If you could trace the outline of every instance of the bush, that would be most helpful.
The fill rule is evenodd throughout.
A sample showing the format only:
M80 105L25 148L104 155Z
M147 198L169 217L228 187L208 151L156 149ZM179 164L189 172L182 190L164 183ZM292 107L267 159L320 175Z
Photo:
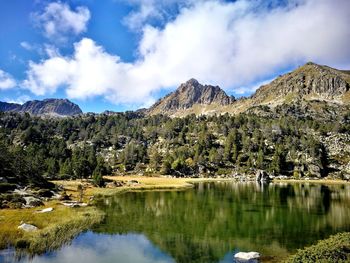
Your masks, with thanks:
M286 262L346 262L350 262L350 233L348 232L346 233L340 233L332 236L327 239L319 241L317 244L298 251L295 255L291 256Z

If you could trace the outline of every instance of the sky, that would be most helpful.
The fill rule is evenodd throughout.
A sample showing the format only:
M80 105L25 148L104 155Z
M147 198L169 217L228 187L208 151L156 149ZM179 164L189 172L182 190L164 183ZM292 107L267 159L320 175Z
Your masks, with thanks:
M262 84L309 61L341 69L350 69L350 0L239 0L235 1L215 0L72 0L68 1L30 0L1 0L0 8L0 101L22 103L28 100L50 98L67 98L79 105L84 112L122 111L148 107L161 97L174 90L182 83L193 77L203 84L219 85L229 94L237 97L250 95Z

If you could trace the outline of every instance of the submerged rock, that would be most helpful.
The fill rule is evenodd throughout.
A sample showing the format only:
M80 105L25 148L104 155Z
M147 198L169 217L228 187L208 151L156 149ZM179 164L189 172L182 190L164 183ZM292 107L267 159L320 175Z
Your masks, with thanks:
M21 229L28 232L32 231L36 231L38 228L36 226L29 224L23 223L17 227L19 228L17 229Z
M239 252L234 255L234 257L235 259L247 261L250 260L258 260L256 259L260 258L260 254L257 252Z

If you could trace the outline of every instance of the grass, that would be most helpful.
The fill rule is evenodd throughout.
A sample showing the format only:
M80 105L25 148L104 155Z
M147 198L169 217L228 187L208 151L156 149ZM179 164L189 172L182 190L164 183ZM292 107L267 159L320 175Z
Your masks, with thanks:
M54 211L47 213L35 213L37 209L41 209L44 207L23 209L4 209L0 210L0 248L2 249L12 245L18 249L23 249L32 254L39 254L49 250L55 249L59 247L63 244L71 240L76 235L92 226L94 224L103 220L103 213L98 210L94 207L74 208L69 208L59 204L55 200L47 203L45 207L53 207ZM38 227L38 231L26 232L17 228L22 222L34 225Z
M103 188L95 187L79 180L65 181L54 181L55 184L60 185L65 189L67 194L72 196L73 198L77 198L78 194L77 189L78 184L83 184L85 189L84 192L84 201L89 200L91 196L100 195L104 196L122 193L129 191L159 190L179 190L193 187L193 183L202 182L216 181L231 180L229 179L203 178L179 178L154 176L152 177L131 175L129 176L105 176L106 179L125 182L124 186L112 188ZM131 181L136 180L139 184L132 184Z
M340 233L332 236L327 239L319 241L317 244L311 246L298 251L297 253L286 260L286 262L290 263L299 262L306 262L304 263L313 262L350 262L350 232Z

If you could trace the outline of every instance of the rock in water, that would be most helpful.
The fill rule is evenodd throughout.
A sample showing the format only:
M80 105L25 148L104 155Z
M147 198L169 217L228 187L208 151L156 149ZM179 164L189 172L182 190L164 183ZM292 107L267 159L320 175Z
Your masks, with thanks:
M249 261L247 260L252 260L260 258L260 254L257 252L239 252L235 254L234 257L235 258L240 260L244 260Z
M256 181L259 182L266 182L271 180L271 179L267 173L265 172L267 171L262 170L258 170L256 174Z
M17 229L21 229L28 232L30 231L34 231L38 229L36 226L29 224L23 223L17 227L19 228Z

